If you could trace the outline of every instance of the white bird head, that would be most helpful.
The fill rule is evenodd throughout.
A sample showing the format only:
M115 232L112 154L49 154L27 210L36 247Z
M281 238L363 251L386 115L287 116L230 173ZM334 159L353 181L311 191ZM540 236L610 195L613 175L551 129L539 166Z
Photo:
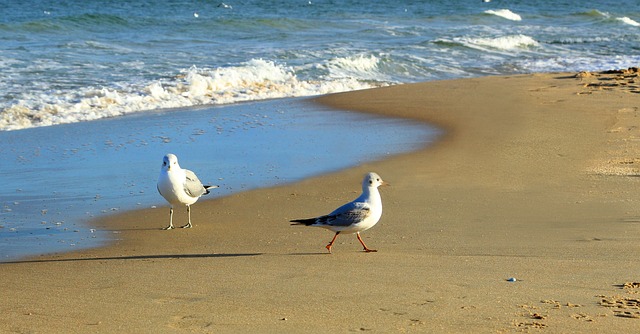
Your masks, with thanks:
M178 161L178 157L173 154L168 154L164 156L163 161L162 170L170 171L173 168L177 169L181 167L179 166Z
M385 183L377 173L371 172L366 175L365 176L363 182L363 189L370 188L376 188L382 185L386 185L388 183Z

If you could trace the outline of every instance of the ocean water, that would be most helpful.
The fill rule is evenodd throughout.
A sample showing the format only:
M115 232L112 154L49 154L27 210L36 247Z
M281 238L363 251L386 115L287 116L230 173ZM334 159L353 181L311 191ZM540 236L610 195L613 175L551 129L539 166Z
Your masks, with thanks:
M635 0L561 1L530 0L485 2L478 0L416 1L262 0L188 1L184 0L84 1L3 0L0 12L0 130L12 130L85 121L161 109L268 99L306 96L411 82L490 75L553 71L603 70L636 66L640 63L640 3Z

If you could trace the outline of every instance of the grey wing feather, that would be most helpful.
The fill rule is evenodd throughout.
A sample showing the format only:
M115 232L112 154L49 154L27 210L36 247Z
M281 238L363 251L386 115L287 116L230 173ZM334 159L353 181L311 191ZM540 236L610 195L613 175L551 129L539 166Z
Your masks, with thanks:
M204 194L206 190L199 179L193 172L189 170L185 170L186 176L184 187L185 192L189 195L193 197L198 197Z
M370 215L370 209L368 204L360 202L355 203L348 203L337 209L329 215L318 218L320 224L326 225L337 226L347 226L358 223L365 219L366 217Z

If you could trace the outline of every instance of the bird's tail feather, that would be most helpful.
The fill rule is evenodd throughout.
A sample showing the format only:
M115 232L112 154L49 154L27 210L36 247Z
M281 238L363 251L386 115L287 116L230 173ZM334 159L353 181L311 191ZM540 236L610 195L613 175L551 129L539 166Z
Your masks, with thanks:
M316 218L310 218L306 219L297 219L291 220L292 224L290 225L303 225L308 226L312 225L316 223Z
M204 195L205 194L209 194L210 193L209 189L213 189L218 188L220 187L217 185L204 185L205 191Z

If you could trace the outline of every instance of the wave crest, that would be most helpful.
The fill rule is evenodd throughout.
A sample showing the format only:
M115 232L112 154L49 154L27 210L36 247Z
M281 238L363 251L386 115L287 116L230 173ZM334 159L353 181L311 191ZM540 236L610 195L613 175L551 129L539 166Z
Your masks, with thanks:
M294 69L262 59L254 59L236 66L224 67L211 69L192 67L169 79L158 80L141 85L118 88L85 88L73 93L67 92L55 97L47 96L30 96L0 111L0 130L12 130L92 120L148 110L175 108L212 104L228 104L238 102L278 98L308 96L383 86L384 82L373 80L378 61L376 57L357 57L337 58L324 65L328 72L327 78L320 80L303 80L298 77Z
M520 15L513 12L508 9L501 9L497 10L487 10L483 13L494 15L495 15L502 18L514 21L521 21L522 19Z
M636 27L640 27L640 23L628 17L618 17L620 18L616 18L616 20L628 25L630 25Z
M475 48L488 48L500 50L512 50L539 46L539 43L531 37L525 35L520 34L516 35L512 35L493 38L461 38L460 42L467 46Z

